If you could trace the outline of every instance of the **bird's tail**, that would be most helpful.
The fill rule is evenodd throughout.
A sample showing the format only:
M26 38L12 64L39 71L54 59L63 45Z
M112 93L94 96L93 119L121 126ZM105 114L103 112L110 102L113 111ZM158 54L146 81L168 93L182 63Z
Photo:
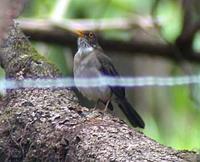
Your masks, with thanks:
M137 127L144 128L145 126L145 124L143 120L140 116L134 109L131 105L127 100L126 98L120 99L118 97L117 102L118 104L121 109L128 119L131 124L135 127Z

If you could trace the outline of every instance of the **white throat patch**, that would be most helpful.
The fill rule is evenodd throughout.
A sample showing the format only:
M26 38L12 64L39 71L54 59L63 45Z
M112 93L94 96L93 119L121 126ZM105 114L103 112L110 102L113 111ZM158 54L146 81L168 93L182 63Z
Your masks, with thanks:
M88 54L94 50L94 48L92 47L88 47L84 48L79 48L78 53L81 54Z

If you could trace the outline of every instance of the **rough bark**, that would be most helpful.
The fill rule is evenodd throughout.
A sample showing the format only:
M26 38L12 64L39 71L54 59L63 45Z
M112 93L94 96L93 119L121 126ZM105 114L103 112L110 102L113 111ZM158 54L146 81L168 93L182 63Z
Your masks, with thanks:
M178 162L187 161L196 161L198 157L195 152L185 151L178 151L168 147L164 146L149 138L139 131L129 127L123 122L117 118L107 113L103 114L97 111L90 111L86 108L80 106L77 99L72 90L68 89L28 89L8 90L6 96L2 98L0 112L0 157L1 161L53 161L113 161L168 161L174 161ZM13 27L9 37L4 45L1 49L0 58L7 77L15 79L34 78L54 78L60 76L58 70L44 58L39 55L32 47L29 41L18 28Z
M14 0L16 1L10 0L0 0L0 5L1 3L0 8L0 43L2 43L2 41L6 35L6 31L7 31L9 25L12 24L14 18L16 18L19 14L23 7L26 0Z

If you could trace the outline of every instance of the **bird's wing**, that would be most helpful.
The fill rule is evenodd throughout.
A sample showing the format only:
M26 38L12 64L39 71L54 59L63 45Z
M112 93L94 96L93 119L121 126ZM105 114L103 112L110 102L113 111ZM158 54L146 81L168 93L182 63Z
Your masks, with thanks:
M112 63L110 58L104 54L103 55L103 51L99 52L97 52L96 55L98 60L100 64L98 65L100 65L99 68L100 71L103 75L108 76L119 77L119 75ZM111 87L112 92L117 96L123 98L125 97L125 88L123 87Z

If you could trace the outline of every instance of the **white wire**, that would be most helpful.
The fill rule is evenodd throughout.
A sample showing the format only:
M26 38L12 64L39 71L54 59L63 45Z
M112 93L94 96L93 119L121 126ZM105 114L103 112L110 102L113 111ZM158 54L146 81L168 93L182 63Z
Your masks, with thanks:
M49 88L53 87L55 88L68 87L72 87L76 86L81 87L93 87L109 85L110 86L118 86L131 87L152 86L176 86L181 85L196 84L200 84L200 75L195 75L191 76L186 76L166 77L155 77L151 76L145 77L108 77L94 78L90 78L80 79L76 80L76 84L75 86L74 79L69 77L63 78L43 79L35 79L15 80L6 80L4 79L0 80L0 90L10 89L25 88Z

